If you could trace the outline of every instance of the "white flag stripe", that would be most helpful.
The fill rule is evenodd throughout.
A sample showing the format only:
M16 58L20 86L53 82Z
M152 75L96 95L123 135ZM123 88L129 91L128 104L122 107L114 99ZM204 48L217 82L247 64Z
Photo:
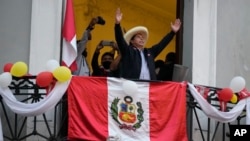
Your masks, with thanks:
M66 38L63 38L63 49L62 56L63 60L67 66L70 66L75 60L77 56L77 52L76 41L76 36L74 36L72 40L70 41L72 42L68 42L64 39Z
M109 123L108 128L109 132L109 136L118 137L120 140L125 141L136 141L140 140L145 141L150 141L150 137L149 135L150 131L149 118L149 83L147 82L136 82L137 87L138 89L137 93L132 94L131 97L133 94L133 101L132 103L136 105L136 102L141 102L144 111L143 116L144 121L142 123L140 128L136 129L136 132L132 130L122 129L119 128L119 124L112 117L111 113L111 109L108 110L108 119ZM118 109L118 114L120 110L120 104L125 101L124 100L124 96L130 96L128 95L122 90L121 91L121 87L125 81L129 81L127 80L120 80L112 78L108 78L108 107L112 107L111 105L113 101L116 97L120 99L118 105L117 103ZM138 115L137 111L135 110L136 117ZM135 123L131 124L129 125L134 125ZM138 122L137 120L136 123Z

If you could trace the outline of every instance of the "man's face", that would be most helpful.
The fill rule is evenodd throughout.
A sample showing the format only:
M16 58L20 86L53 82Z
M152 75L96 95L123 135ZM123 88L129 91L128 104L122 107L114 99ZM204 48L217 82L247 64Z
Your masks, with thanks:
M138 33L139 34L136 34L132 40L131 41L131 42L133 46L141 48L144 47L145 43L145 39L143 38L142 34Z

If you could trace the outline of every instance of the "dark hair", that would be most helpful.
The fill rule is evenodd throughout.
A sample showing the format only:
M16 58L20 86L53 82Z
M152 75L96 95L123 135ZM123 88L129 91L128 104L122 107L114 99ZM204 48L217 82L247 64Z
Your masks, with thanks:
M112 56L110 57L114 58L114 54L110 52L106 52L102 55L101 59L103 59L104 56Z
M134 40L134 39L137 34L134 34L131 38L130 40Z
M173 52L169 52L166 56L165 60L167 61L165 62L175 62L176 56L177 55Z
M137 34L134 34L131 38L129 42L129 45L132 45L130 41L133 40L135 39L133 38L135 38Z
M155 68L159 68L164 65L164 61L162 60L156 60L155 63Z

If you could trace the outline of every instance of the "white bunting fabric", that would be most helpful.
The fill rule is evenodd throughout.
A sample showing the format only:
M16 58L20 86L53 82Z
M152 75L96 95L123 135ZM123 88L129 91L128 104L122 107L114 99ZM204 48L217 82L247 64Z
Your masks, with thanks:
M67 90L68 86L70 83L70 81L66 81L68 82L61 83L57 82L54 88L45 98L40 101L36 103L25 103L18 101L12 92L8 87L6 88L1 88L0 86L0 93L3 99L3 100L6 104L14 113L25 116L35 116L40 115L50 110L55 107L55 106L61 99ZM3 141L3 137L1 119L0 122L0 141Z
M4 101L11 110L15 113L25 116L33 116L40 115L55 107L55 106L59 101L65 93L69 84L69 82L65 82L67 83L56 83L56 84L54 88L45 98L40 101L36 103L25 103L18 101L9 88L5 88L5 89L0 88L0 89L1 97L2 95Z
M207 102L203 97L197 90L194 86L193 84L189 83L188 82L188 86L191 93L194 98L198 103L201 107L202 111L210 118L224 123L235 121L237 117L241 114L247 104L247 111L249 108L249 102L250 98L243 99L236 104L230 111L226 112L221 111L217 109ZM247 113L247 123L245 124L250 124L249 121L250 116L248 110Z

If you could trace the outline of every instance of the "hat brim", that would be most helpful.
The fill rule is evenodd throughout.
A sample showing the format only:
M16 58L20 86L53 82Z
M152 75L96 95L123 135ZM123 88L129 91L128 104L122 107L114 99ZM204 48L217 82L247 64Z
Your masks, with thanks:
M124 34L124 38L127 44L129 44L132 37L137 34L141 34L145 40L145 44L147 42L148 38L148 29L146 27L142 26L137 26L133 28L128 31Z

